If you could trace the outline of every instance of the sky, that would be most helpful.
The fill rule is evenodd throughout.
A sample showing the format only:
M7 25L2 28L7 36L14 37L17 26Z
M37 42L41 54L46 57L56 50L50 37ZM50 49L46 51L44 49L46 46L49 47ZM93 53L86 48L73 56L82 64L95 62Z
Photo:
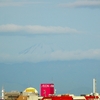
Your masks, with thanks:
M97 60L97 69L94 73L98 73L97 71L98 70L100 70L100 62L99 64L100 58L100 5L100 0L0 0L0 67L2 70L1 75L2 76L5 69L2 69L4 67L9 65L2 66L4 65L1 64L13 64L18 67L19 65L17 64L26 63L40 64L42 66L44 66L40 63L45 62L45 63L50 62L54 62L58 63L59 62L75 61L79 62L83 60L82 67L83 68L85 64L89 59L89 64L88 68L91 68L92 68L90 62L95 62L93 64L94 66ZM61 66L66 66L64 64L60 63ZM82 69L80 69L80 68L76 66L78 68L77 72ZM12 67L9 67L12 72ZM100 74L97 74L97 79ZM78 64L79 67L82 64ZM45 71L45 67L41 67L44 69ZM93 76L92 72L90 76ZM54 66L53 63L50 65ZM84 62L85 59L86 62ZM58 66L58 64L55 65Z

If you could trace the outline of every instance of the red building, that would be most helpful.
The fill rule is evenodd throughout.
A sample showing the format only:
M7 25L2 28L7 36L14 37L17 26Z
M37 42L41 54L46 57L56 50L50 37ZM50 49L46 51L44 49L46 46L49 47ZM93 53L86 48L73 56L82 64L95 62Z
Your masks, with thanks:
M57 95L59 96L55 95L53 96L43 97L42 100L100 100L99 96L95 96L91 95L87 96L76 96L72 95L74 96L68 95Z
M73 100L72 96L64 95L66 96L53 96L43 97L42 100ZM82 99L78 99L76 100L80 100Z
M44 83L40 85L40 88L41 96L45 97L51 95L55 94L54 93L54 84L52 83Z

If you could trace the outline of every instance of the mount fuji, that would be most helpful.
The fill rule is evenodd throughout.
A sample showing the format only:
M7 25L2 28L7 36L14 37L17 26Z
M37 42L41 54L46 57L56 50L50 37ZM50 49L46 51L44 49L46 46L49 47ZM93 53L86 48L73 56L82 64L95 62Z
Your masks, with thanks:
M39 44L35 44L32 46L20 52L19 51L19 55L22 59L26 60L25 59L28 61L34 62L47 61L55 60L60 57L57 56L61 54L58 52L62 52L65 51L64 48L59 45L52 44L40 43Z
M48 44L44 43L46 44L42 43L38 43L40 44L35 44L32 46L20 52L19 54L49 54L56 51L61 50L61 51L65 49L61 48L62 47L54 44Z

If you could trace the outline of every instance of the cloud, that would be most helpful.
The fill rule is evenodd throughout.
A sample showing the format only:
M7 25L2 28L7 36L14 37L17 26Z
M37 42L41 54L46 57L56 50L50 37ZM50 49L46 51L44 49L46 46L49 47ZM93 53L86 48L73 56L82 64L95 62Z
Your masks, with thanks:
M23 28L24 27L12 24L8 24L6 25L0 25L0 32L14 32L22 30Z
M63 51L58 51L54 52L51 54L52 58L56 59L60 60L58 59L63 60L75 60L88 59L100 59L100 49L93 49L95 50L91 49L90 50L84 51L67 51L61 52Z
M85 7L92 8L100 8L100 0L77 0L77 1L69 3L60 4L58 5L62 7L75 8L80 8L78 7L83 8L87 8Z
M54 26L45 26L35 25L31 26L33 25L28 25L24 26L12 24L8 24L4 25L0 25L0 32L2 35L2 31L4 35L6 32L14 32L13 34L17 34L15 32L20 32L24 34L24 33L27 34L25 33L30 34L61 34L65 33L63 34L70 33L79 33L81 32L77 30L69 27Z
M83 7L96 8L100 8L100 0L76 0L75 2L65 3L60 4L57 6L64 7L73 8L73 7L77 8L78 7ZM4 7L15 6L24 6L25 4L25 6L29 5L38 4L43 4L48 2L40 2L26 1L20 1L6 0L1 0L0 3L0 7Z
M90 59L96 59L100 60L100 49L89 49L91 50L83 51L64 51L58 50L47 54L43 54L39 52L40 53L28 54L30 53L24 54L13 55L7 54L0 54L0 62L37 62L48 61L52 61L61 60L59 61L68 60L75 60Z
M18 2L19 1L16 2L12 1L8 0L10 1L6 0L1 2L0 3L0 7L4 7L15 6L20 6L27 5L38 4L45 3L43 2L32 2L28 1L27 3L27 1L23 1L22 3L22 1Z

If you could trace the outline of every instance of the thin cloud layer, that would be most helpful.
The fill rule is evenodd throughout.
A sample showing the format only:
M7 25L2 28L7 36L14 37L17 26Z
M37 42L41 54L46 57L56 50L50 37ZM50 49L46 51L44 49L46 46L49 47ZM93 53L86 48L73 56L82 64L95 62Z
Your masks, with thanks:
M21 2L23 1L18 2L17 0L17 2L11 1L6 1L8 0L0 2L0 7L4 7L15 6L21 6L28 5L37 4L41 4L45 2L32 2L28 1L28 2L25 1Z
M1 25L0 28L0 32L2 35L2 31L4 35L6 32L14 32L13 34L17 34L15 32L21 32L22 35L22 33L25 34L23 33L27 34L25 33L30 34L61 34L65 33L63 34L70 33L79 33L81 32L77 30L72 28L67 27L55 26L46 26L32 25L34 26L30 25L24 26L12 24L9 24L5 25Z
M56 51L46 54L37 53L31 54L22 54L16 55L4 54L0 54L0 62L37 62L48 61L52 61L61 60L59 61L68 60L75 60L90 59L96 59L100 60L100 49L90 49L92 50L82 51L60 51L62 50L58 51L60 50Z
M75 8L80 8L78 7L86 8L84 7L93 8L100 8L100 1L98 0L79 0L74 2L68 3L64 4L66 3L58 5L62 7Z

